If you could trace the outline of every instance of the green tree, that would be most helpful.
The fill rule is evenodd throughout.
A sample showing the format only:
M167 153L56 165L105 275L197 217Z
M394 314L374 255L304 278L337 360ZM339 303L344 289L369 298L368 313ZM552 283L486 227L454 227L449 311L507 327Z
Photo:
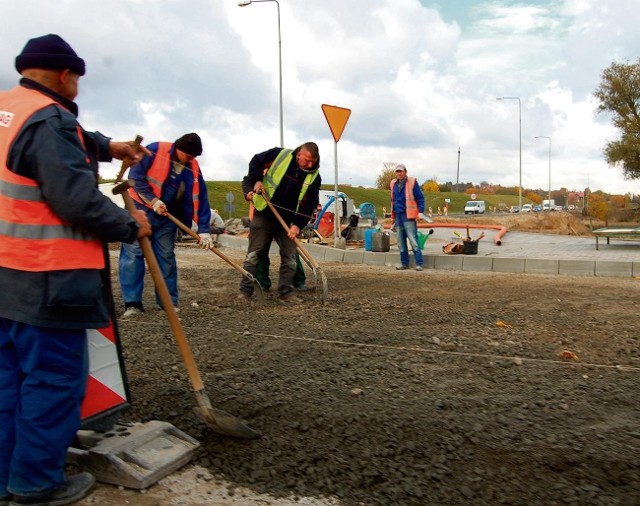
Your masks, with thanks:
M626 178L631 179L640 179L640 59L635 63L612 63L602 74L602 80L594 95L599 102L597 113L608 112L612 114L612 123L620 130L620 138L607 143L604 150L605 159L609 164L621 167Z
M391 181L395 178L395 169L397 164L394 162L384 162L382 172L377 176L375 188L389 190Z

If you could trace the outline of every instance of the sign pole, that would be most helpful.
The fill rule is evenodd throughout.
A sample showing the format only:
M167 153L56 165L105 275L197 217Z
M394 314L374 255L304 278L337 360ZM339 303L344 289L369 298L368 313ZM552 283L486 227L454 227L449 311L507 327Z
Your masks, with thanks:
M338 169L337 146L345 127L351 113L350 109L343 108L326 104L322 104L322 109L332 134L335 142L334 147L334 165L335 169L334 194L335 213L334 216L334 231L335 235L334 242L334 248L339 243L340 235L340 223L338 195Z
M338 144L336 141L334 144L334 158L335 176L334 174L335 182L335 196L334 194L335 202L334 200L335 208L334 223L335 241L340 237L340 226L338 194L338 157L337 152Z

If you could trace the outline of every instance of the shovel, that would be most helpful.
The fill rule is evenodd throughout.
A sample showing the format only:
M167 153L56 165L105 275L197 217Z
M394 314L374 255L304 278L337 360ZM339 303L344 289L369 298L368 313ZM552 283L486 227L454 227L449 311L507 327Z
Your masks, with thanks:
M300 255L311 269L314 276L314 282L317 287L317 281L318 273L320 273L323 289L321 293L321 299L324 304L328 297L328 282L326 276L316 261L314 257L307 252L295 236L293 240ZM271 202L269 197L264 189L260 195L263 197L270 209L287 233L290 233L290 228L283 219L275 207Z
M161 302L166 313L174 336L176 340L188 373L199 406L193 408L195 413L203 420L206 425L219 434L233 437L254 439L260 437L260 433L253 430L236 417L222 410L213 408L209 399L204 390L204 386L190 347L179 320L150 241L148 237L138 239ZM115 194L122 194L126 209L130 212L137 210L133 201L127 191L130 186L128 180L114 187L112 191ZM124 160L122 166L120 179L127 167L128 161ZM139 135L136 139L137 145L143 140Z
M255 277L241 266L232 261L229 257L224 254L218 249L212 246L208 249L214 253L231 266L237 270L245 277L254 284L254 291L256 294L257 302L264 303L265 299L264 293L261 285ZM182 230L196 240L200 241L200 236L171 214L167 213L166 216Z

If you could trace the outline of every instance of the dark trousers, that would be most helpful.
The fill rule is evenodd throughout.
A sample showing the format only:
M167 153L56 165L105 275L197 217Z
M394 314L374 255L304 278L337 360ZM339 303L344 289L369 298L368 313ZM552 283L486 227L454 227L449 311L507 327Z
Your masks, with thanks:
M270 277L270 259L268 253L264 258L260 258L257 266L256 277L257 280L264 289L269 290L272 284ZM293 279L293 287L298 288L306 284L306 277L302 263L299 254L296 252L296 268Z
M88 373L88 358L86 330L53 329L29 325L0 317L0 497L11 493L28 496L39 496L54 490L64 481L64 469L67 450L75 437L80 425L82 401L85 393Z
M274 239L279 246L281 259L278 284L278 290L280 297L293 291L293 281L296 269L296 245L287 235L285 230L275 217L256 213L250 224L248 251L243 264L244 269L256 277L260 260L268 256L271 243ZM240 285L240 291L249 295L253 293L253 283L243 276Z

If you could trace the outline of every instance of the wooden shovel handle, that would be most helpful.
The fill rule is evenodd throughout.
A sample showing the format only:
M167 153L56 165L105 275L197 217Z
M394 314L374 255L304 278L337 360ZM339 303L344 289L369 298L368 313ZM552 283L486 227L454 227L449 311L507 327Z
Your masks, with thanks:
M193 387L196 392L202 391L204 387L191 350L181 325L167 286L156 258L149 237L143 237L138 239L160 300L167 315L172 332L176 340ZM124 199L125 207L130 213L136 210L134 202L127 189L120 187L124 185L114 187L114 193L120 193ZM122 163L121 169L116 182L121 181L127 169L131 164L130 160L125 159ZM142 141L142 137L138 135L134 142L134 147L139 146Z

